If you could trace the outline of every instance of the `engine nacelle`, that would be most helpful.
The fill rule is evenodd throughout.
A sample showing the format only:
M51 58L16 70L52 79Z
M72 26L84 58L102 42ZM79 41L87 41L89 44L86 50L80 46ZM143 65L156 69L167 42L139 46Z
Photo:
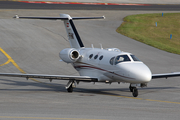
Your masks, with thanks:
M63 49L59 54L59 56L64 62L68 63L72 63L75 62L79 59L80 55L78 51L74 48L65 48L67 49Z

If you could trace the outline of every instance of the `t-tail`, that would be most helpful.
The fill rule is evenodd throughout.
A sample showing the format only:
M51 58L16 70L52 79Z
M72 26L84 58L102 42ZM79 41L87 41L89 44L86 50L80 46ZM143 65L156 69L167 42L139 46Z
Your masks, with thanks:
M69 41L72 48L76 48L76 49L84 47L84 45L79 35L75 26L73 22L73 20L91 19L102 19L106 18L104 16L100 17L71 17L70 15L66 14L60 14L60 17L20 17L16 15L14 18L29 19L38 19L53 20L60 20L64 21L64 23L66 30L68 38Z

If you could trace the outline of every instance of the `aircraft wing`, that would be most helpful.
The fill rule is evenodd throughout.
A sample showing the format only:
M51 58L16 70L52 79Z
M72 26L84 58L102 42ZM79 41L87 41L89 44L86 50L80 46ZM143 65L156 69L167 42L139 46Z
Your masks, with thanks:
M163 78L173 77L177 77L180 76L180 72L175 72L173 73L168 73L158 74L154 74L152 75L152 79Z
M50 81L54 79L57 80L73 80L77 81L92 82L96 82L99 80L96 78L92 78L88 76L75 76L59 75L54 75L38 74L29 74L13 73L0 73L0 76L13 77L23 77L27 79L30 78L36 78L45 79L49 79Z

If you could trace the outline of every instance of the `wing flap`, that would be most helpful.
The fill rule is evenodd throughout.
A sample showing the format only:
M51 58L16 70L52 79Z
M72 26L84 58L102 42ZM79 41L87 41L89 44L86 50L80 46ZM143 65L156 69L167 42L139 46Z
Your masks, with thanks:
M176 77L180 76L180 72L173 72L175 73L170 73L158 74L154 74L152 75L152 79L165 78L172 77Z
M44 79L48 79L53 80L51 79L60 80L70 80L81 81L92 82L96 82L99 80L96 78L92 78L88 76L74 76L60 75L53 75L39 74L27 74L13 73L0 73L0 76L13 77L23 77L28 79L29 78L37 78Z

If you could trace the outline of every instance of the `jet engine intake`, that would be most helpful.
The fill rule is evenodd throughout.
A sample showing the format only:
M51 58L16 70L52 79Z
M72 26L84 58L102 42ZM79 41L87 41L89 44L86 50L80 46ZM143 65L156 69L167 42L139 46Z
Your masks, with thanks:
M59 56L64 62L68 63L72 63L75 62L79 59L80 55L78 51L74 48L65 48L67 49L63 49L59 54Z

